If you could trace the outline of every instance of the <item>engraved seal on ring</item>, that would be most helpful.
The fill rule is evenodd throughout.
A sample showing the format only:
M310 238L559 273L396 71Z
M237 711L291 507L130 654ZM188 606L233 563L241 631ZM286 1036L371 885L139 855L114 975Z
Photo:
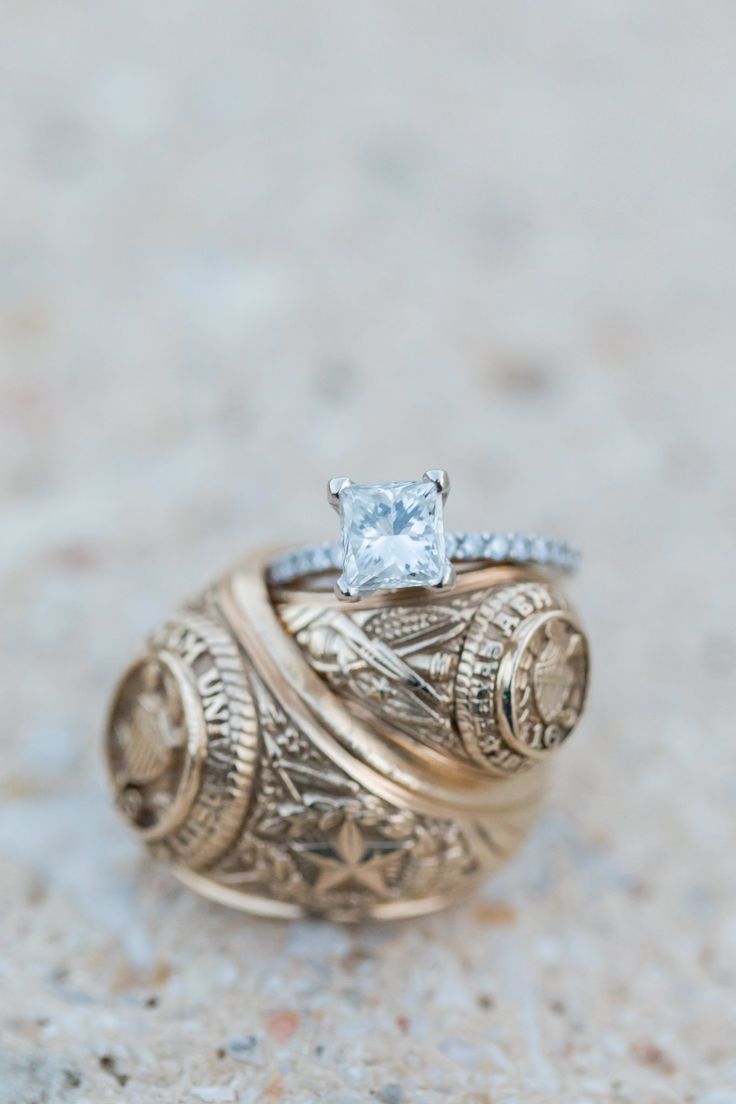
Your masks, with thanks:
M456 681L456 718L467 753L476 761L506 774L524 770L565 741L577 723L584 705L588 680L588 653L586 640L565 600L546 583L529 581L501 588L479 607L472 619L458 666Z
M108 726L107 761L115 799L122 812L160 857L202 869L223 854L236 838L248 807L253 783L258 737L256 708L237 644L216 615L188 610L153 638L150 651L131 667L115 693Z

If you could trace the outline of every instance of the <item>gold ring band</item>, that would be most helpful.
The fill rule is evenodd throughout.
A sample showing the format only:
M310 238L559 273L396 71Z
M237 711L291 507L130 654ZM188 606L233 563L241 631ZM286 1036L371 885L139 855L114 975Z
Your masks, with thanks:
M168 622L124 674L114 694L106 732L106 757L115 803L151 852L193 889L223 903L270 916L325 915L337 920L388 919L433 911L468 891L516 849L530 828L544 794L549 755L566 740L583 710L588 672L587 642L567 601L543 574L519 566L468 567L447 594L420 589L366 597L347 605L313 583L310 589L267 584L267 558L260 556L231 573Z

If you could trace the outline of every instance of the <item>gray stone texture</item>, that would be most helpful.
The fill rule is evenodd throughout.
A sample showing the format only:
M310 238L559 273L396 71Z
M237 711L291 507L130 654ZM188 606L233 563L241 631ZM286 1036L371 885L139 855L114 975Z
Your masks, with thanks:
M550 1104L732 1104L736 1098L736 586L735 181L736 85L734 4L655 0L543 3L327 0L113 2L7 0L0 39L0 382L2 724L0 745L0 1102L319 1104ZM200 901L147 861L108 805L97 744L111 683L150 626L253 545L337 537L336 518L325 502L325 478L345 471L364 481L410 478L439 465L451 472L448 528L533 530L571 536L586 552L582 576L569 587L591 634L594 662L589 713L561 759L547 813L524 851L475 901L432 919L355 929L253 920Z

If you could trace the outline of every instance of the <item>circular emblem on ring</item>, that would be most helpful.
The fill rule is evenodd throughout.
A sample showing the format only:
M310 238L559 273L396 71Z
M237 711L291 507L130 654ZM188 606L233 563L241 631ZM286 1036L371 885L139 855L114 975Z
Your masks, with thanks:
M226 626L212 615L188 612L170 622L153 640L151 652L132 666L121 681L113 701L107 733L107 762L118 806L159 857L201 868L218 859L236 838L248 807L253 780L258 734L256 709L237 644Z
M161 839L175 829L185 817L195 797L206 739L196 688L185 666L175 655L164 651L144 656L130 667L119 684L111 708L106 747L109 772L118 808L146 840Z
M584 704L588 678L588 656L586 638L568 613L554 611L530 617L518 633L514 650L504 657L500 679L501 701L508 740L522 753L533 758L540 758L561 745L571 733L579 718Z
M467 634L456 677L456 717L466 751L475 761L505 774L526 769L566 740L582 713L588 681L588 652L586 639L563 599L544 583L526 582L496 589L476 611Z

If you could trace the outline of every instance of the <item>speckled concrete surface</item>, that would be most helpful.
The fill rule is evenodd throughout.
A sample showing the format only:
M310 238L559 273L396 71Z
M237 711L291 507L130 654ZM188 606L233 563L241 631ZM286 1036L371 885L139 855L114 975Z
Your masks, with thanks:
M734 6L722 0L698 6L679 0L491 4L472 2L97 3L30 0L4 3L0 47L0 321L2 520L2 750L0 773L0 1102L147 1102L467 1104L731 1104L736 1098L736 680L734 303L736 291ZM586 722L562 760L549 810L527 848L474 903L431 920L355 929L251 920L200 902L146 862L106 804L96 746L105 700L117 669L169 608L254 543L333 534L335 519L323 501L324 478L343 469L365 478L404 477L441 463L452 472L451 524L547 528L579 539L588 557L575 593L595 647L594 689Z

